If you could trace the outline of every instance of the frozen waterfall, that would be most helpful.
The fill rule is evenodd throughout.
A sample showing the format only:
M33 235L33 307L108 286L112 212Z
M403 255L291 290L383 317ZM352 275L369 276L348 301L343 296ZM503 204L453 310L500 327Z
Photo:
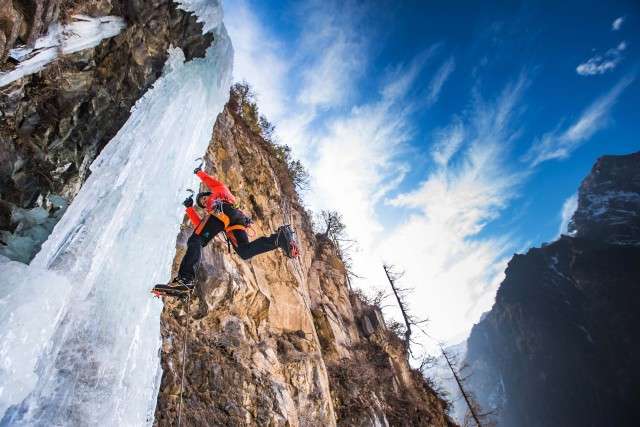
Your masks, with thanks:
M0 257L0 425L94 425L109 426L150 425L153 421L160 376L159 350L161 302L150 295L149 290L154 284L168 281L175 248L175 241L183 215L181 203L187 187L196 185L192 172L195 158L203 154L210 140L214 121L228 98L233 54L231 44L221 20L221 5L210 0L207 16L216 18L218 22L205 24L214 31L215 39L205 58L184 63L183 51L172 48L163 75L135 106L129 119L91 166L91 175L36 257L28 266ZM189 2L183 1L183 8L190 10Z

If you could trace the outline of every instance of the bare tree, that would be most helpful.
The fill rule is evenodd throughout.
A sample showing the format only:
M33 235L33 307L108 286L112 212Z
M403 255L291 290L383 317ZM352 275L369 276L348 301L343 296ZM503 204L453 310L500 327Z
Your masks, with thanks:
M321 224L324 230L320 233L326 238L334 242L339 242L345 238L345 231L346 227L344 224L342 215L336 211L332 211L322 210L320 214Z
M338 254L344 265L347 272L347 283L351 289L351 278L354 277L358 278L361 277L354 273L351 252L356 244L355 240L348 238L342 215L334 210L322 210L320 214L316 216L316 231L320 237L328 240L332 242Z
M472 392L468 388L468 384L471 377L469 370L469 365L460 362L457 357L449 352L440 344L439 346L442 354L453 376L467 407L463 424L464 427L471 427L475 426L482 427L496 427L495 419L496 411L485 411L481 406Z
M405 326L404 337L404 342L406 350L413 356L411 349L411 337L413 332L412 327L422 330L420 325L428 321L425 319L419 319L411 313L406 299L412 289L398 287L397 281L403 276L403 273L395 271L394 267L389 264L383 264L383 268L399 307L402 314Z
M418 369L425 381L429 386L443 401L446 405L446 410L449 411L451 407L452 403L448 392L441 382L437 381L432 377L433 369L439 366L439 359L435 356L426 352L421 357Z
M479 417L476 411L476 404L475 399L472 403L472 398L470 394L466 391L464 385L463 386L464 381L459 371L456 367L457 363L451 355L441 346L440 349L442 354L446 361L448 366L451 371L456 382L469 410L469 412L476 423L478 427L482 427Z
M381 310L390 306L384 303L390 295L382 289L375 289L371 292L364 293L361 289L356 288L351 290L351 293L356 296L367 305L374 306Z
M404 344L409 354L413 355L411 348L412 340L412 336L414 329L433 339L421 326L427 320L420 320L413 315L410 310L407 301L407 297L412 293L410 289L399 287L397 282L403 275L403 273L396 272L393 266L386 264L382 265L403 317L404 323ZM495 414L489 412L483 412L472 394L466 389L465 384L469 377L462 374L464 367L458 368L459 362L439 344L440 349L449 367L464 399L468 409L467 417L474 422L479 427L488 427L493 425L490 417ZM434 364L434 357L427 355L422 358L420 369L426 379L425 371ZM397 322L394 326L394 331L398 334L398 327Z

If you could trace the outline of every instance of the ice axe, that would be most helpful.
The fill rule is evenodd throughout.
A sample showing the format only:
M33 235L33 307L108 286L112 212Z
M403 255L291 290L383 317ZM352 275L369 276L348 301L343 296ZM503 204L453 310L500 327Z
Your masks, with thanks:
M195 159L195 161L200 163L198 165L194 170L194 174L197 173L202 170L203 164L204 166L204 161L202 157L199 157Z
M193 197L195 193L193 190L188 188L187 190L186 188L187 193L189 194L187 198L184 200L183 205L188 208L193 206Z

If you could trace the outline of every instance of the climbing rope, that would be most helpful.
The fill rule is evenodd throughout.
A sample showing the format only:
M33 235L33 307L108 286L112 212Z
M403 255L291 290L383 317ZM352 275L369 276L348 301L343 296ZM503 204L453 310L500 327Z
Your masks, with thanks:
M188 293L187 300L186 314L187 320L186 327L184 332L183 341L182 367L182 372L180 384L179 402L178 413L178 427L180 427L181 423L182 399L185 373L186 363L186 355L190 317L189 315L191 291Z

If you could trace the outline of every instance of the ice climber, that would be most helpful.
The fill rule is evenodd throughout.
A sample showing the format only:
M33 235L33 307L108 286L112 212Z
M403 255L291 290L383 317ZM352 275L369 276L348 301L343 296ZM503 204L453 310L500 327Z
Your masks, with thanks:
M196 267L201 258L201 251L215 236L224 230L227 240L241 258L247 260L259 254L281 248L288 257L297 257L298 251L289 225L282 225L276 232L267 237L260 237L250 242L245 228L251 223L251 219L244 214L236 205L236 199L225 184L204 172L199 165L194 172L210 190L198 193L195 200L197 205L205 211L205 215L202 219L194 207L193 197L189 196L183 203L186 209L186 213L195 228L187 243L187 250L181 262L177 276L167 285L157 285L153 290L172 294L191 291L194 285Z

